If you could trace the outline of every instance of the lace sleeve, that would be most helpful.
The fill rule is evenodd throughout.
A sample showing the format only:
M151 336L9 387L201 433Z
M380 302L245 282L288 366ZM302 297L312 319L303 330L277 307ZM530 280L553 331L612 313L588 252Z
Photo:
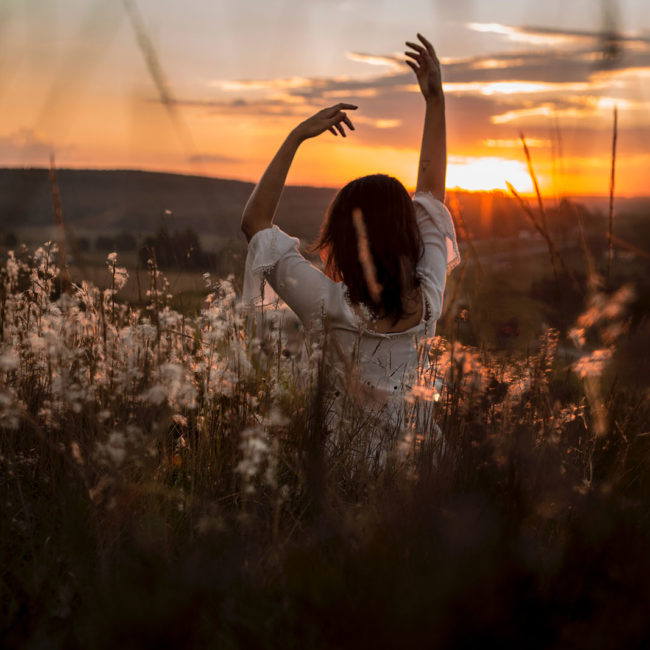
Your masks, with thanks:
M249 307L258 307L273 304L278 296L289 306L307 328L320 327L323 314L331 312L338 303L336 298L341 292L337 292L335 283L303 257L299 250L299 240L288 235L275 226L256 233L250 241L246 260L243 293L244 304Z
M443 236L446 250L446 261L447 271L450 271L460 263L460 257L455 230L451 216L446 206L429 192L417 192L414 197L413 200L416 205L416 214L418 217L418 221L422 230L421 220L428 218Z
M441 201L437 200L429 192L417 192L413 199L417 222L421 235L425 251L417 265L417 273L426 299L431 310L432 318L437 321L442 311L443 297L447 273L461 262L454 228L450 213Z
M249 243L245 266L242 298L245 305L251 307L259 306L274 298L266 284L267 277L281 258L293 250L298 250L299 240L286 234L276 226L272 227L258 231L251 239Z

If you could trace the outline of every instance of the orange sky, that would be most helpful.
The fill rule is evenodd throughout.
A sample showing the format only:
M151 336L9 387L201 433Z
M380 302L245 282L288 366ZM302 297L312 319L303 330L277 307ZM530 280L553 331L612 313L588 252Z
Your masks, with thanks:
M280 2L190 0L183 12L171 1L138 0L133 13L124 12L124 4L97 0L34 0L31 4L10 0L0 6L0 115L0 166L44 166L54 151L58 166L155 169L256 181L285 134L301 119L323 106L344 100L360 105L354 117L357 130L346 140L327 135L306 143L299 152L289 178L289 183L335 186L363 174L381 171L397 176L408 186L414 186L423 108L412 74L400 55L404 40L420 29L432 37L443 61L448 120L448 186L473 190L503 188L507 180L524 193L532 191L519 134L525 134L542 190L549 194L606 194L609 190L613 107L619 110L617 195L647 195L646 170L650 168L650 39L638 30L649 24L641 1L618 2L618 48L606 58L600 13L586 21L577 1L574 13L560 2L532 3L501 0L488 4L461 0L453 11L446 3L416 0L407 16L393 0L385 0L370 12L368 0ZM134 37L139 28L150 38L150 51ZM337 27L323 34L322 23L329 17ZM543 27L520 27L505 17L513 18Z

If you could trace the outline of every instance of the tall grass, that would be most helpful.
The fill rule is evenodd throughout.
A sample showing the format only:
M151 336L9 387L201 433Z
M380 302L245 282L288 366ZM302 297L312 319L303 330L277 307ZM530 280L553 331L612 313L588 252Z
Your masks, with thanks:
M251 321L243 311L230 280L205 280L210 292L204 308L191 317L172 310L164 277L151 261L147 308L136 309L118 299L127 275L114 253L106 260L111 286L104 290L82 283L60 293L56 245L48 244L34 252L10 253L0 276L0 493L3 510L0 550L3 647L468 647L495 643L515 647L638 647L648 635L650 443L648 385L622 380L621 368L634 363L623 343L643 330L629 331L628 307L634 296L631 286L609 294L594 289L568 339L549 328L528 355L504 357L497 352L436 338L422 345L423 364L409 398L414 418L397 432L363 420L354 408L330 431L323 347L301 340L280 310Z

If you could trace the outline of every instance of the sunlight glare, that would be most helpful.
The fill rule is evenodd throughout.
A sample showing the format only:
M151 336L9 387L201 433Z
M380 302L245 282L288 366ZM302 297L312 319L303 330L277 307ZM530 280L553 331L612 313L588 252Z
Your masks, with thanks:
M448 161L447 184L448 188L458 188L470 191L483 191L500 190L507 191L506 181L510 182L519 191L525 194L533 191L532 183L525 164L519 161L495 157L469 157L451 156Z

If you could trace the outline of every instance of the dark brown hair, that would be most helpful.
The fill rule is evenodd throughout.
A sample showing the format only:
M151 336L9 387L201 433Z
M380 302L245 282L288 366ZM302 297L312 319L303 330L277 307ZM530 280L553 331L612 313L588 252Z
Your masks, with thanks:
M364 303L375 317L391 317L395 323L406 315L404 304L407 294L419 284L416 274L416 265L423 253L423 246L416 220L412 201L404 186L396 179L383 173L357 178L342 188L331 203L314 250L319 251L325 267L325 273L335 281L343 281L347 286L352 304ZM368 284L368 263L362 263L364 242L360 242L358 220L362 216L362 240L367 233L367 243L380 297ZM356 228L353 216L356 212L357 221Z

